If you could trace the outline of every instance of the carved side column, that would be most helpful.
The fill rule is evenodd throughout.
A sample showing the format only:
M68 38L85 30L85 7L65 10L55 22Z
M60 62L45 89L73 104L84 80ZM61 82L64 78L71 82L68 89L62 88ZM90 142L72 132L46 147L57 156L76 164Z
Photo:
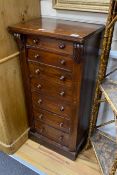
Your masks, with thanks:
M74 60L78 65L80 63L84 53L84 45L83 44L75 43L74 44L74 51L73 56Z
M27 55L26 40L26 36L18 33L14 33L13 35L16 41L20 51L20 64L22 73L23 87L24 87L25 99L26 104L28 111L27 109L28 118L30 118L29 128L31 125L31 131L35 132L33 131L35 131L34 122L33 113L31 101L32 101L31 91L29 74L30 74L29 72L27 59Z

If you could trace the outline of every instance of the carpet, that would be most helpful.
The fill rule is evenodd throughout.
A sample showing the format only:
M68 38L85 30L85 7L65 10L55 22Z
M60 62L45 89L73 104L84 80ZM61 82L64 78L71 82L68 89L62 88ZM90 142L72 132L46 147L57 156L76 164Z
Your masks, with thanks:
M104 175L109 175L109 173L112 167L113 163L114 162L116 157L115 158L117 150L117 146L116 142L111 141L111 139L110 139L104 135L97 129L95 133L93 135L91 139L91 141L93 145L96 155L98 159ZM114 174L117 175L117 172Z
M25 166L16 160L6 154L2 152L0 152L0 175L42 175L33 171L29 168Z

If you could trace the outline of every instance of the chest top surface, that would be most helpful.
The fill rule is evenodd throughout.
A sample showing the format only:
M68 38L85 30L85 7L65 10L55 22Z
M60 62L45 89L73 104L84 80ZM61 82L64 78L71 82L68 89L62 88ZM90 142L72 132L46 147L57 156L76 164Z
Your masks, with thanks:
M91 36L95 33L99 32L104 29L104 25L90 24L86 23L76 22L65 20L54 19L46 18L38 18L26 22L17 24L10 27L9 28L10 31L15 32L21 33L24 34L29 34L40 35L45 36L52 37L69 40L70 41L75 41L82 42Z

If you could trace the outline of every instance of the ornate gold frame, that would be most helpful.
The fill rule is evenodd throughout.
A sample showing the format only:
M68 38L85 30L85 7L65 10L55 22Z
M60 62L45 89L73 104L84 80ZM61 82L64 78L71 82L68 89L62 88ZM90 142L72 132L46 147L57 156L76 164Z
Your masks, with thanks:
M53 0L53 8L58 9L74 10L84 11L99 12L107 13L109 9L109 4L110 0Z
M96 127L96 123L98 115L99 108L100 102L99 104L101 97L102 93L100 89L100 86L105 77L106 73L107 66L109 57L109 55L111 47L112 40L114 28L114 25L117 20L117 0L110 0L109 12L107 20L107 22L104 35L102 50L100 61L99 70L97 79L97 83L96 87L94 100L92 108L92 112L91 117L89 129L88 138L87 144L85 150L86 148L87 150L91 143L91 137ZM115 161L114 161L111 169L109 173L109 175L115 175L115 173L117 169L117 153L115 156Z

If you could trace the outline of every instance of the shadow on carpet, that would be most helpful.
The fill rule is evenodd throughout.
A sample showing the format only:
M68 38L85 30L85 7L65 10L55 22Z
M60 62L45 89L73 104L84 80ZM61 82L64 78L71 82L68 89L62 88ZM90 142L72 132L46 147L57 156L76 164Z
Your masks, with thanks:
M2 152L0 152L0 175L41 175L39 174L38 174L22 164L10 157L6 154Z

